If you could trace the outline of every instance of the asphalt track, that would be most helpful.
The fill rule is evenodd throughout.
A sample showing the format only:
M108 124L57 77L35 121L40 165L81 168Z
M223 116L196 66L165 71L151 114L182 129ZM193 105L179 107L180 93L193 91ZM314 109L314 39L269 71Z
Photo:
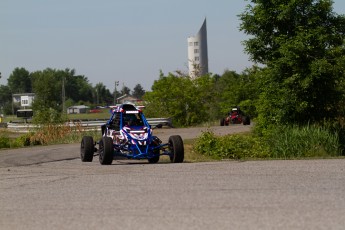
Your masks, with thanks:
M96 157L92 163L82 163L79 158L79 144L73 144L0 151L0 229L155 229L334 229L345 229L345 159L329 160L269 161L233 161L173 164L169 163L148 164L144 161L115 161L109 166L101 166ZM165 138L177 131L186 139L200 134L200 129L190 130L157 130L157 135ZM233 126L231 127L215 127L214 131L220 135L230 132L242 132L251 127Z

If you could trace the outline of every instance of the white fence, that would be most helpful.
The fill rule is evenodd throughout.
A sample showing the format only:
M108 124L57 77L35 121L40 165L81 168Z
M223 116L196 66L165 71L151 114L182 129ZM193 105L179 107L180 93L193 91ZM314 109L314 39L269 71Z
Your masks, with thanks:
M81 127L88 130L99 130L101 129L101 125L106 123L108 121L106 120L87 120L89 121L81 120L70 121L64 124L71 126L69 127L77 127L75 126ZM38 126L30 123L7 123L7 128L9 131L16 132L24 132L22 133L28 132ZM172 122L171 118L147 118L148 123L152 126L155 126L159 124L162 124L163 126L172 127Z

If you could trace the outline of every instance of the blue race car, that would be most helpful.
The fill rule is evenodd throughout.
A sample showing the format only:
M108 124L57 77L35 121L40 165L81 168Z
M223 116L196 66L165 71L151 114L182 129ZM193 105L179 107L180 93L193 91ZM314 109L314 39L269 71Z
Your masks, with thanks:
M168 143L162 144L162 141L158 137L153 135L152 132L153 128L148 123L142 111L131 104L122 104L115 109L107 123L101 126L102 134L102 139L98 142L94 142L92 136L86 136L82 137L80 154L82 162L92 162L94 156L99 154L99 160L102 165L108 165L112 164L113 159L121 158L130 159L147 159L149 163L157 163L162 155L166 155L170 157L170 161L174 163L181 163L184 159L184 148L182 138L178 135L174 135L169 137ZM99 149L95 148L98 143ZM155 127L161 127L159 124Z

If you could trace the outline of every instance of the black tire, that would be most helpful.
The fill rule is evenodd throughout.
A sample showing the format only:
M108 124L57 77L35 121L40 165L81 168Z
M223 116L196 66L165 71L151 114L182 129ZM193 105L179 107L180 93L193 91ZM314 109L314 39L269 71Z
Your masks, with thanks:
M225 122L225 119L223 117L220 121L220 126L224 126Z
M113 142L112 138L108 137L103 137L100 142L99 145L99 162L103 165L111 165L113 160Z
M243 118L243 125L250 125L250 118L246 116Z
M158 162L160 158L160 155L159 156L158 154L160 154L160 150L158 147L157 149L156 149L153 151L155 155L157 154L157 155L158 156L152 157L154 158L149 158L148 161L149 163L153 164ZM154 144L154 146L159 146L156 144Z
M148 160L150 164L154 164L158 162L159 160L160 154L159 156L160 152L160 149L158 148L154 150L153 153L153 154L158 155L149 159ZM161 141L157 138L153 140L153 144L152 145L156 147L160 145Z
M82 162L92 162L94 153L94 145L93 138L90 136L84 136L82 139L81 143L80 154Z
M170 157L170 161L173 163L182 163L184 159L184 147L182 138L179 135L169 136L169 148L171 153Z

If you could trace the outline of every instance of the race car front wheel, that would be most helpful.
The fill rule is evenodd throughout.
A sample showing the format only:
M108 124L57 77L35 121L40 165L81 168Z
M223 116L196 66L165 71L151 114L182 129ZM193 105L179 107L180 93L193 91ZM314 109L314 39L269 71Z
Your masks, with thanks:
M155 156L153 157L148 159L148 162L152 164L157 163L159 161L160 157L160 149L158 148L154 150L153 149L153 153ZM153 146L157 147L158 146L161 144L157 143L153 143Z
M169 148L171 153L170 154L170 161L173 163L182 163L184 159L184 147L182 138L178 135L174 135L169 137Z
M108 137L103 137L99 143L99 160L102 165L111 165L113 160L113 142L112 138Z
M84 136L82 139L81 143L80 154L82 162L92 162L93 158L94 151L94 147L93 138L90 136Z

